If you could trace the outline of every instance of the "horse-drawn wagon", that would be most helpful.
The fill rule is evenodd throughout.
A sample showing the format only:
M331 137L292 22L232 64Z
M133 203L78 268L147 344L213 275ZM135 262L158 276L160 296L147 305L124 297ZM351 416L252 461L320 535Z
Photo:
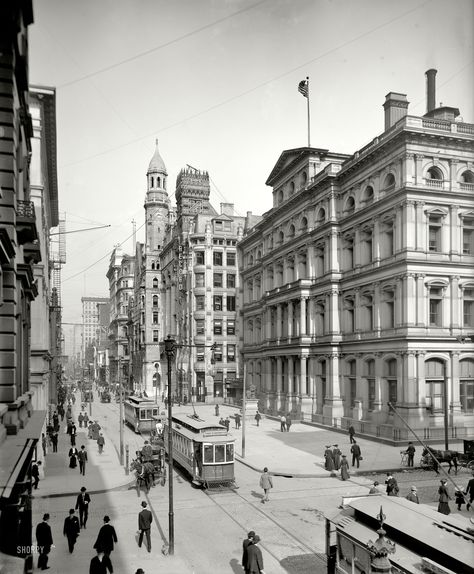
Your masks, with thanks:
M431 469L438 473L438 464L446 463L449 465L448 474L454 465L455 473L456 475L459 467L472 471L474 471L474 440L464 440L464 452L460 452L455 450L444 450L434 449L430 447L425 447L423 451L420 463L421 468Z

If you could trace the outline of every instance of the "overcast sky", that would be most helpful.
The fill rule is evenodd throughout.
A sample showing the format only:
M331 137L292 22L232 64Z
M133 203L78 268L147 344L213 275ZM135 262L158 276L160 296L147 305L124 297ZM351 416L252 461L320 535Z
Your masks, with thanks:
M210 172L211 200L216 209L222 201L234 203L237 214L262 213L271 208L271 190L264 183L282 150L307 145L306 100L296 89L300 80L310 76L311 145L337 152L353 153L383 131L383 103L389 90L407 94L412 116L426 113L424 72L431 67L438 69L436 102L458 107L465 122L473 123L473 50L474 2L468 0L172 0L34 0L34 23L30 28L30 83L57 88L58 171L60 212L65 212L68 231L103 224L111 228L67 235L67 262L62 271L63 320L72 322L81 320L81 296L108 296L106 273L113 246L122 243L124 251L133 254L131 219L136 221L138 241L143 239L146 172L158 137L161 154L168 169L169 193L173 193L177 174L187 164Z

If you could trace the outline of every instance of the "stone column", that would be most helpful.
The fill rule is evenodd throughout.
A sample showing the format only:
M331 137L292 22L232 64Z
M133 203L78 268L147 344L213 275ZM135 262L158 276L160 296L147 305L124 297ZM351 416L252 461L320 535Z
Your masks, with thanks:
M287 355L288 373L288 381L287 396L289 400L292 395L293 395L295 391L294 386L295 373L294 370L294 358L291 354L288 357Z
M288 308L287 329L287 335L289 339L293 337L294 335L294 328L293 330L294 322L294 305L293 301L289 301L288 304Z
M450 227L449 222L448 215L442 216L441 235L441 247L442 253L448 253L451 251L450 238Z
M355 226L354 233L353 259L353 268L358 268L361 264L361 232L359 226Z
M338 253L338 236L339 234L337 230L333 229L328 235L326 244L328 245L328 255L329 263L328 270L332 272L339 272L340 268Z
M281 339L282 337L282 307L280 303L276 305L276 335L277 339Z
M405 221L405 235L404 239L402 243L402 247L408 250L412 250L415 248L416 230L415 201L409 200L404 203Z
M456 415L461 415L460 390L460 367L459 363L460 353L456 352L451 352L451 363L452 385L452 390L451 394L452 398L450 405L450 411L454 417L453 424L455 424L456 420Z
M460 277L455 275L450 277L450 308L451 320L449 326L453 329L457 329L463 324L463 320L460 321L460 319L459 282Z
M360 307L360 289L355 287L354 292L354 333L358 332L361 330Z
M395 307L395 327L398 327L402 325L403 317L403 305L402 288L401 284L402 284L401 278L397 276L396 280L396 284Z
M308 297L304 296L300 298L300 320L299 333L300 337L302 336L306 336L307 332L307 303Z
M449 173L450 179L450 191L458 191L459 187L457 176L457 173L458 159L454 158L450 158L449 161L450 175Z
M427 325L426 316L427 306L426 293L426 289L424 283L425 274L416 274L417 292L417 326L425 327Z
M450 212L449 216L450 222L450 252L451 256L456 255L462 254L462 250L460 248L460 240L461 236L460 229L460 223L458 213L458 205L452 204L450 207Z
M418 385L417 389L418 393L417 400L418 404L422 406L425 402L426 393L425 370L425 352L416 352L417 360L417 373Z
M335 221L337 220L337 216L336 201L337 198L335 193L330 193L329 200L329 208L328 219L331 221Z
M374 285L373 313L373 328L376 333L379 333L381 330L381 301L380 282L376 282Z
M300 358L300 376L298 381L298 385L296 391L296 393L301 399L302 395L308 395L306 383L307 375L307 356L303 354Z
M373 235L373 243L372 247L373 253L373 262L379 265L381 257L380 254L381 231L381 225L379 216L374 218Z
M404 305L403 322L405 326L414 326L416 321L416 317L414 311L416 307L415 279L415 274L409 273L403 277L403 288L404 292L403 296L404 300Z
M421 154L416 154L415 157L415 184L418 185L423 185L423 180L422 163L424 156Z
M402 250L404 242L403 239L403 216L402 211L404 207L400 206L395 210L395 220L394 224L396 231L394 239L394 244L395 252L399 252Z
M325 416L329 416L333 418L339 418L343 416L343 405L340 390L341 383L340 378L339 364L340 356L338 353L334 352L329 354L327 364L328 364L327 383L327 397L323 409L323 413Z
M316 274L315 269L315 260L314 262L315 254L315 249L313 244L311 244L307 246L307 263L308 277L310 278L314 278Z
M340 334L339 307L339 291L336 289L331 289L329 296L329 334Z
M374 411L381 411L382 405L382 384L383 362L383 358L382 353L375 353L375 390Z

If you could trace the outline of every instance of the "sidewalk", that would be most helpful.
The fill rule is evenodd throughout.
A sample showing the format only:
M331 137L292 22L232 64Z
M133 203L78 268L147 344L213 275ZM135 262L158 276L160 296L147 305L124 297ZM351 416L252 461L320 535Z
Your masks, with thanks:
M80 404L77 400L72 409L74 419L77 426L76 447L79 451L83 444L86 448L88 459L84 476L79 473L79 466L73 469L69 468L70 435L65 433L66 425L66 417L60 427L57 453L52 453L52 446L48 445L48 449L44 465L44 478L40 481L38 489L33 491L34 498L61 496L65 496L79 493L81 487L85 486L90 494L104 492L133 483L134 479L132 475L126 475L125 470L120 464L119 458L110 435L99 420L105 440L105 445L103 453L99 455L96 441L87 438L87 430L78 426L77 417L80 411Z

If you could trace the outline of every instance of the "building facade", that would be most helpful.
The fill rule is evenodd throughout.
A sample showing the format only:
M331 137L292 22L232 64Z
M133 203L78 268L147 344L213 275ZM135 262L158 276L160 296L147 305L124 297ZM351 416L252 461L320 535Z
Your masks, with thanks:
M108 310L109 306L109 299L104 297L99 297L89 296L81 298L82 308L82 357L83 373L91 377L95 376L94 368L97 343L99 339L103 340L106 335L103 329L105 325L101 325L99 308L105 306Z
M452 435L464 436L474 429L474 126L460 121L457 108L434 106L434 70L428 72L428 112L422 117L409 116L406 95L390 92L385 99L385 131L350 157L319 148L302 148L284 151L267 180L273 194L273 207L239 245L241 258L243 347L249 381L256 386L262 411L274 414L285 412L329 426L354 426L357 432L397 440L410 436L406 426L389 407L390 402L411 426L424 430L425 438L442 437L446 411Z
M135 261L134 257L123 253L122 249L118 245L112 253L107 274L107 278L109 282L109 297L108 302L110 306L109 347L108 355L109 367L109 383L114 385L121 384L126 388L130 385L130 341L129 306L133 300L134 288L134 271Z

